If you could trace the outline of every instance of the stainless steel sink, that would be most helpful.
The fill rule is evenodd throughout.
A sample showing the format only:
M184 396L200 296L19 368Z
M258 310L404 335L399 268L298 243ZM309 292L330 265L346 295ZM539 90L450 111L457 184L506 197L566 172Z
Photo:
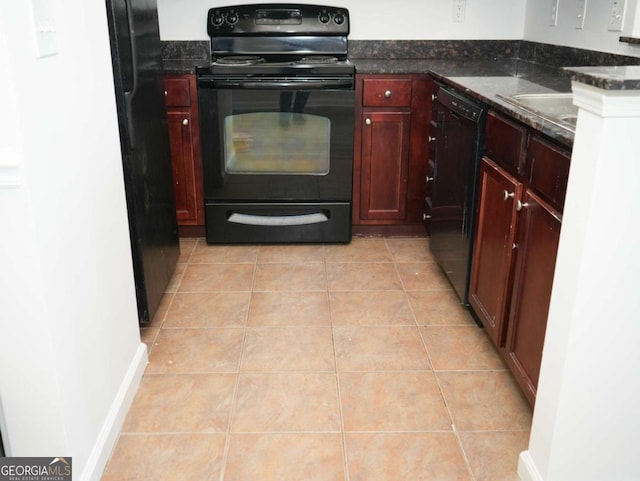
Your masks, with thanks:
M507 102L541 117L557 125L561 126L575 132L578 109L573 103L573 93L545 93L543 94L520 94L509 97L498 95L498 97Z

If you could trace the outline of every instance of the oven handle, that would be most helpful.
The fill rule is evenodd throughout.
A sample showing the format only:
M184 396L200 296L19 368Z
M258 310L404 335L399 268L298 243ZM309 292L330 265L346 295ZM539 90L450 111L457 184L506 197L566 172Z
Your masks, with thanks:
M334 79L294 80L290 79L284 80L279 80L251 81L230 79L226 80L218 79L214 80L210 79L199 79L199 85L203 87L216 88L262 89L293 90L332 89L352 89L354 85L353 77L346 79Z
M325 213L319 212L316 213L278 216L245 214L239 213L233 213L228 217L227 221L233 223L249 225L278 227L287 226L295 226L315 224L326 222L330 219Z

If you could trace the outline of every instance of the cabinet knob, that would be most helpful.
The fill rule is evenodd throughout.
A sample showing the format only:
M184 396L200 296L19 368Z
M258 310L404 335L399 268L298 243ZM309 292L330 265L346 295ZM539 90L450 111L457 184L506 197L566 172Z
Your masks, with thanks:
M392 94L393 93L389 90L386 90L384 93L385 98L390 98Z
M365 120L365 124L369 126L369 124L370 126L372 122L370 118L366 118Z
M428 215L423 213L423 217L422 215L423 220L426 220L431 219L431 215Z
M433 181L434 179L434 177L432 177L426 176L426 181L427 183Z
M435 94L431 94L431 99L432 101L436 101L437 97L437 95Z
M183 126L187 126L189 124L189 120L186 118L182 120L182 124Z
M428 141L429 143L434 142L438 139L437 138L429 135L428 137Z
M167 90L164 90L164 92L165 98L168 94Z
M515 192L511 192L510 194L507 190L504 190L502 196L503 200L505 201L509 199L510 198L514 198L515 194Z
M529 205L527 202L524 203L519 200L517 201L516 202L516 211L520 211L530 206Z

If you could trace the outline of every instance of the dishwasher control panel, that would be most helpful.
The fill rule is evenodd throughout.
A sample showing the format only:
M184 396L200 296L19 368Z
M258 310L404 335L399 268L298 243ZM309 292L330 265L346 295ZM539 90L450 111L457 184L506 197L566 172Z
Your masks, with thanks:
M477 122L485 109L482 105L476 104L471 100L467 98L461 97L458 93L448 89L445 87L441 87L437 93L437 100L444 106L455 114L459 115L474 122Z

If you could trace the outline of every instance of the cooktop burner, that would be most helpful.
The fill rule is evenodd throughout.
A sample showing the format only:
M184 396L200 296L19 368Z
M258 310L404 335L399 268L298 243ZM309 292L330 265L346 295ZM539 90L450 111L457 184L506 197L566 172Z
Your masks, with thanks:
M252 65L264 62L266 60L262 57L256 56L228 56L226 57L218 58L215 62L216 64L225 65L239 65L243 66L248 65Z

